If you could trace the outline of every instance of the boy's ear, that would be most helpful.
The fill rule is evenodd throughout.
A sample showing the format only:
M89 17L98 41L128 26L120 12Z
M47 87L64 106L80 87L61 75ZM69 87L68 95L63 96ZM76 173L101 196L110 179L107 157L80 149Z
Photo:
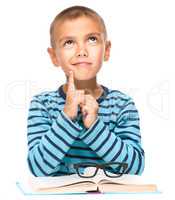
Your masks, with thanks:
M110 56L111 42L110 41L106 41L105 48L104 61L108 61Z
M58 67L59 65L59 60L58 60L54 49L52 48L47 48L47 52L48 52L50 57L53 64Z

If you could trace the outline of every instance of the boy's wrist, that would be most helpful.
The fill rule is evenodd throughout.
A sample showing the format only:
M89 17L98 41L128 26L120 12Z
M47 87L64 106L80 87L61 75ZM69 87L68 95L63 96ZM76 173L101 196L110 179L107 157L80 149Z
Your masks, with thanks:
M72 120L73 120L73 118L70 114L66 109L63 109L64 114Z
M76 116L71 114L70 109L68 109L64 108L63 111L66 115L68 117L69 117L70 120L74 121L76 117Z

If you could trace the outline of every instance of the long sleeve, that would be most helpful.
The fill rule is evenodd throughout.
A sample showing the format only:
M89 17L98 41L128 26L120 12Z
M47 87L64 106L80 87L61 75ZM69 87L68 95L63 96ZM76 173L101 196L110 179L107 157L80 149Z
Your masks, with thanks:
M141 174L144 169L144 152L141 146L141 139L139 123L139 117L138 112L131 98L130 98L118 113L114 109L113 114L117 116L114 122L114 127L111 131L108 125L104 123L102 119L98 115L97 119L89 129L81 135L79 136L95 153L107 163L110 162L125 162L129 165L125 173L134 174Z
M31 102L29 110L27 131L28 147L28 164L31 171L33 175L38 176L51 176L55 172L59 171L62 161L69 149L70 149L71 145L76 139L81 130L81 127L72 122L64 113L63 111L59 111L56 118L51 117L47 109L39 98L36 97L35 96Z

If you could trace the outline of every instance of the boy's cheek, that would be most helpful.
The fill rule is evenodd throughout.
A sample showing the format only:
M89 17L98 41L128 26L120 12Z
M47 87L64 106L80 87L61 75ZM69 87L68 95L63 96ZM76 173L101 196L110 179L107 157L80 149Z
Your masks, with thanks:
M73 56L72 55L72 54L65 53L61 53L57 55L57 59L59 60L60 64L65 70L63 71L69 72L67 71L73 70L73 66L71 66L71 60Z
M91 51L91 58L96 61L97 60L103 60L104 56L104 50L102 49L99 49Z

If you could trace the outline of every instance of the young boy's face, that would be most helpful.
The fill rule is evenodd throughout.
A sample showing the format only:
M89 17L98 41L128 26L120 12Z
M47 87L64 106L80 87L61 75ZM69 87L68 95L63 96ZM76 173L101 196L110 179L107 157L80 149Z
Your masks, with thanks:
M51 57L53 64L57 66L61 66L61 67L67 76L70 70L73 70L75 79L80 80L88 80L94 78L100 69L102 65L103 60L108 60L110 51L110 42L105 40L104 32L102 26L98 21L88 17L83 16L76 19L68 20L63 21L65 22L58 22L55 27L55 33L54 37L55 41L55 48L48 48L48 51Z

